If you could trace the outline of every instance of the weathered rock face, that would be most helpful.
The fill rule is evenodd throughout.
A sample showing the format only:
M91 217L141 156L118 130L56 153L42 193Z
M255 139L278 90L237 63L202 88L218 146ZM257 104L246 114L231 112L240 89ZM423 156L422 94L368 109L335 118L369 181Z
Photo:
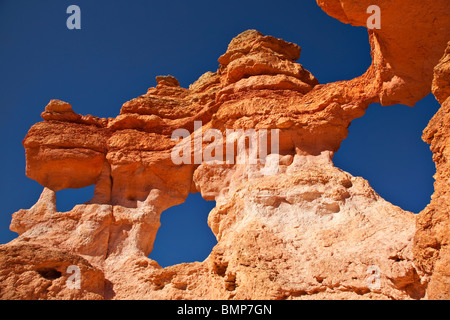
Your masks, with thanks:
M102 271L92 266L89 262L78 255L63 251L39 245L31 245L23 242L19 244L10 244L0 247L0 262L1 274L0 291L2 299L80 299L98 300L105 298L105 279ZM70 266L76 266L83 275L83 284L80 288L75 290L70 288L67 283L72 283L71 274L67 272Z
M106 119L76 114L68 103L52 99L41 115L45 121L32 126L24 140L28 176L45 186L41 197L32 208L14 213L10 228L21 236L0 248L0 297L4 299L94 299L342 299L419 299L429 297L448 297L448 217L447 204L448 176L445 149L448 133L448 65L445 58L435 70L434 92L443 106L424 133L424 139L430 142L438 168L435 199L419 217L417 225L415 216L383 200L363 178L355 177L333 166L332 156L346 137L352 120L363 115L369 104L375 102L413 104L430 91L433 68L444 50L442 39L448 40L448 21L439 10L449 5L443 1L421 1L429 14L417 16L418 24L426 30L405 40L403 49L394 46L397 40L382 32L370 32L373 62L365 74L352 80L320 85L315 77L296 61L300 56L300 46L251 30L245 31L232 40L226 52L219 58L220 68L215 72L207 72L188 88L182 88L173 76L157 76L157 86L141 96L125 103L116 118ZM209 214L208 223L219 242L205 261L161 268L156 261L147 258L160 225L159 216L165 209L183 202L190 192L200 192L206 200L216 200L217 205ZM277 129L279 140L257 163L239 162L241 156L251 152L250 144L243 147L244 154L234 153L240 146L226 134L230 130L268 130L271 139L277 135L270 130ZM56 212L55 191L67 188L79 188L93 184L96 190L93 199L66 212ZM343 1L318 1L331 15L358 25L367 15L363 0L352 6ZM64 284L68 278L67 269L72 264L81 269L81 289L68 289ZM393 16L396 7L382 7L384 24L400 24ZM186 146L183 163L173 161L174 146ZM198 156L199 150L213 158L222 154L229 162L207 160ZM410 51L419 43L432 44L413 56ZM426 35L436 24L445 29L438 35ZM405 55L422 68L408 67L403 61ZM181 144L173 136L175 131L185 133ZM227 139L215 136L212 144L211 131Z
M399 103L411 106L430 93L434 67L439 61L449 39L449 19L441 13L449 11L449 3L445 0L426 1L412 0L360 0L356 1L350 0L316 0L320 7L331 16L345 23L349 23L355 26L366 26L368 17L367 10L371 5L376 5L380 8L381 16L381 28L369 32L372 49L372 54L376 81L381 88L379 92L380 104L385 105Z
M431 277L428 287L428 296L432 299L450 299L450 250L449 246L450 240L450 193L449 173L450 167L450 156L449 152L450 138L450 41L445 54L434 70L435 74L433 82L433 93L442 106L429 123L423 134L424 141L430 144L433 152L433 159L436 164L435 189L431 203L418 215L415 252L417 263L424 272Z

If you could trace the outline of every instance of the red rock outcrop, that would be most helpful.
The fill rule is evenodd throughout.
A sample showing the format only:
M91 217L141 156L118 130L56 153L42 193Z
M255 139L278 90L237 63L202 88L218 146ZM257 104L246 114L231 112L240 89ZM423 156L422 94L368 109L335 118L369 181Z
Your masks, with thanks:
M0 264L1 276L0 288L1 298L10 300L21 299L69 299L76 300L80 299L99 300L105 298L105 280L103 272L92 266L86 259L68 252L39 245L34 245L22 243L16 245L12 244L0 247ZM78 266L82 275L82 284L78 290L71 289L66 283L71 280L70 266Z
M423 140L431 145L433 153L433 159L436 164L435 189L431 203L418 215L417 224L415 254L417 263L420 267L430 278L427 292L430 299L443 299L448 300L450 296L450 213L449 209L450 205L450 147L450 42L439 64L434 68L433 93L442 106L430 121L423 134Z
M446 0L425 1L409 0L316 0L319 5L326 13L342 22L351 24L355 26L367 27L367 21L371 14L367 13L369 6L376 5L380 8L381 16L381 28L369 30L374 70L376 82L379 89L379 100L382 105L387 105L399 103L411 106L431 92L431 83L433 79L433 69L439 61L449 39L449 27L450 23L444 12L448 12L450 5Z
M400 23L396 17L407 1L398 0L388 6L386 1L378 1L383 13L383 29L369 32L373 61L366 73L355 79L321 85L312 74L297 62L301 51L298 45L251 30L245 31L233 39L219 60L220 66L216 72L207 72L188 88L182 88L174 76L158 76L156 86L143 95L124 103L117 117L106 119L76 114L68 103L52 99L42 114L44 121L32 126L23 142L27 159L26 175L45 186L41 197L32 208L14 213L10 228L20 236L0 248L1 279L0 297L4 299L303 299L419 299L429 297L444 297L448 286L448 213L445 209L448 186L445 146L448 133L447 100L448 65L444 59L436 69L434 91L443 106L424 133L424 139L430 143L438 166L435 198L418 220L416 233L416 216L383 200L363 178L355 177L335 167L332 162L333 155L347 135L351 120L362 116L370 103L379 102L385 105L397 103L412 105L431 91L432 72L450 37L448 20L445 15L446 1L421 1L420 12L403 12L414 25ZM208 223L219 242L206 260L163 268L149 258L163 211L184 201L190 192L200 192L205 199L216 201L217 205L209 214ZM236 153L226 148L235 138L226 136L229 129L253 130L278 130L279 144L256 163L240 163ZM344 22L363 26L367 18L366 1L317 1L328 13ZM96 190L93 199L66 212L56 212L55 191L67 188L79 188L93 184ZM82 280L80 289L68 289L64 284L68 265L80 266ZM187 161L174 163L171 152L179 145L187 146ZM210 155L223 153L232 162L210 161L198 157L198 150ZM181 144L172 136L176 130L188 134ZM219 132L225 139L208 140L211 132ZM197 136L204 136L200 144L195 142ZM250 145L243 148L249 154Z

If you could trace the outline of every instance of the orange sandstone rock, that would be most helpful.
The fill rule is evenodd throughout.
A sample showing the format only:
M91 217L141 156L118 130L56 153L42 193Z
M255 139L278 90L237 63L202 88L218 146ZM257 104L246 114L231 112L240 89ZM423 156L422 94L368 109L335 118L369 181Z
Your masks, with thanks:
M369 6L376 5L380 8L381 16L381 29L368 30L372 49L374 79L381 105L387 105L399 103L412 106L418 101L430 93L433 76L433 69L440 59L450 37L450 21L444 13L450 11L450 3L446 0L422 1L396 0L380 0L376 1L368 0L316 0L319 6L329 15L345 23L349 23L355 26L367 26L367 19L371 16L366 12Z
M20 299L35 300L39 299L56 300L98 300L103 299L106 295L106 284L103 272L92 266L87 260L80 256L69 252L43 246L20 243L16 244L14 241L0 247L0 271L0 295L2 299L15 300ZM66 283L72 281L69 266L77 266L83 276L79 289L72 289Z
M430 278L427 292L430 299L443 299L448 300L450 296L450 221L450 182L449 178L450 160L450 42L439 64L434 68L435 76L433 82L433 93L442 106L430 121L423 134L423 140L431 145L431 149L433 153L433 159L436 164L435 189L431 202L417 217L417 230L415 240L415 255L417 263L420 267Z
M351 120L362 116L370 103L380 102L384 105L399 103L412 105L430 91L433 70L449 37L445 11L447 1L421 1L420 11L404 10L407 1L380 1L383 17L383 29L369 32L373 61L366 73L352 80L322 84L298 62L301 49L298 45L250 30L235 37L219 60L220 66L216 72L207 72L187 88L181 88L174 76L157 76L157 85L141 96L124 103L117 118L106 119L76 114L68 103L52 99L42 114L44 122L33 125L23 142L26 151L27 175L45 187L41 197L32 208L14 213L10 228L20 236L10 243L0 247L1 278L0 297L4 299L56 298L153 299L418 299L429 297L445 298L448 287L447 217L445 199L447 188L445 147L448 68L445 57L435 71L434 93L444 106L423 135L431 144L438 167L435 198L419 217L416 228L415 216L383 200L364 179L352 176L333 166L333 155L347 135ZM147 258L160 225L159 216L165 209L183 202L190 192L200 192L205 199L216 200L217 205L209 214L208 223L219 242L205 261L161 268L156 261ZM194 138L215 129L223 136L230 129L279 129L279 151L270 150L264 161L255 164L195 161L199 151L211 150L206 138L197 147ZM319 0L319 4L331 15L347 23L365 25L367 1ZM95 188L94 199L63 213L55 211L55 191L66 188L78 188L93 184ZM88 287L74 293L64 286L63 270L69 264L79 264ZM192 139L183 141L188 147L187 161L175 165L170 154L178 143L171 135L182 128ZM276 171L269 175L263 173L274 161L280 163ZM218 150L226 150L227 139L215 141ZM398 20L398 10L404 14L409 24ZM16 256L23 248L22 261Z

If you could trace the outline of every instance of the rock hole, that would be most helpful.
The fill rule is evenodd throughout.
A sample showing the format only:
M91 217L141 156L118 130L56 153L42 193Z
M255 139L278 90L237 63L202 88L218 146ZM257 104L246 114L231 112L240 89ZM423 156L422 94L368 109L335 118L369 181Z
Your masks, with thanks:
M213 272L222 277L223 277L227 274L226 273L228 267L228 263L224 263L220 264L216 262L216 263L213 264L212 268Z
M60 277L61 277L61 272L60 272L53 268L42 268L35 270L44 278L50 280L54 280Z
M431 94L417 103L413 108L402 105L383 107L378 104L370 105L364 116L353 121L350 127L348 136L342 143L340 148L334 157L333 161L336 166L350 173L354 176L360 176L367 180L375 191L386 200L406 210L416 213L420 212L431 201L431 196L434 191L433 185L434 181L435 165L432 160L432 153L426 143L421 140L422 133L431 118L439 108L438 103Z
M94 193L95 185L92 185L87 187L76 189L64 189L56 192L56 207L58 212L66 212L72 210L74 206L79 204L83 204L89 201L93 198Z
M162 213L160 218L161 226L158 231L154 242L153 249L148 258L157 261L160 266L165 267L181 263L185 263L197 261L203 261L210 254L213 247L218 243L207 223L208 213L215 207L215 201L207 201L202 198L200 193L195 193L189 195L184 203L170 208L166 210Z
M237 285L236 282L236 274L232 273L231 273L229 274L228 274L225 280L225 289L228 291L232 291L236 290Z

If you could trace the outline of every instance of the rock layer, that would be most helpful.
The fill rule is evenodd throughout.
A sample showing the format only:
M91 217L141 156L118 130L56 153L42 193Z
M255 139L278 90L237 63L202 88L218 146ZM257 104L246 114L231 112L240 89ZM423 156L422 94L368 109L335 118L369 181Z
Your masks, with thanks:
M347 135L351 120L362 116L370 103L379 102L386 105L400 102L411 106L430 91L433 69L444 49L443 39L448 40L448 19L442 14L449 5L444 1L420 1L425 13L415 17L423 32L403 38L405 30L391 36L394 27L399 25L394 12L405 3L399 0L389 7L381 1L385 31L369 31L373 62L365 74L355 79L321 85L312 74L297 62L301 51L298 45L252 30L245 31L231 41L226 52L219 59L220 66L216 72L207 72L188 88L182 88L174 76L158 76L156 86L143 95L124 103L117 117L107 119L76 114L69 103L51 100L42 114L44 121L32 126L24 140L27 161L26 174L44 186L42 196L32 208L14 213L10 228L20 236L0 248L1 279L0 298L7 299L337 299L411 299L448 297L448 200L448 166L445 154L448 132L448 57L443 59L435 71L434 93L443 105L424 133L424 139L431 144L438 170L433 201L419 216L416 229L415 216L383 200L363 178L355 177L335 167L332 162L333 155ZM148 257L160 224L160 215L167 208L182 203L190 192L200 192L205 199L216 201L217 205L209 214L208 223L219 242L205 261L162 268ZM192 143L197 135L204 136L213 128L224 135L228 129L279 129L278 151L272 150L258 164L238 163L236 153L231 163L198 160L196 150L211 151L211 145L205 137L199 146ZM360 26L366 14L365 1L317 1L331 16ZM66 212L56 212L55 191L67 188L79 188L93 184L96 190L93 199ZM175 164L171 156L173 148L179 143L171 137L175 130L183 130L194 139L184 141L190 148L185 163ZM81 289L73 290L64 285L69 264L81 268ZM227 151L225 140L215 140L214 152ZM280 163L277 172L263 174L273 161ZM421 43L425 43L425 49L410 51ZM434 32L437 25L443 32Z

